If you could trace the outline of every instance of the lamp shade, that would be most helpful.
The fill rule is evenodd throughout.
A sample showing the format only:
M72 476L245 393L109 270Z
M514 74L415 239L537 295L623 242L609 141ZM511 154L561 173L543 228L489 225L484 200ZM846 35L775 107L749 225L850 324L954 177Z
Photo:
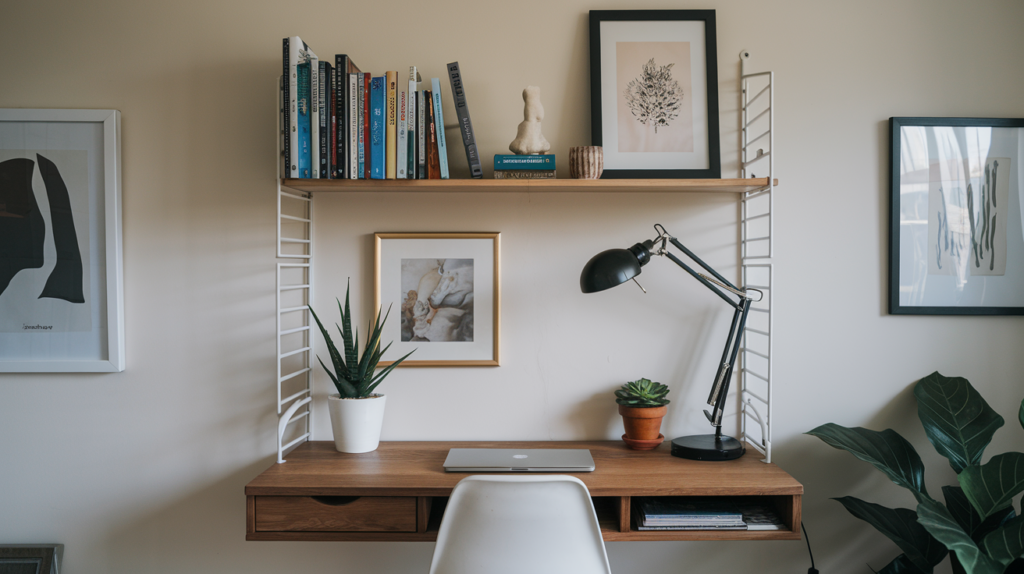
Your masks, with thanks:
M641 264L637 256L628 249L611 249L602 252L593 257L585 266L580 277L580 286L583 293L591 293L602 291L628 281L641 273Z

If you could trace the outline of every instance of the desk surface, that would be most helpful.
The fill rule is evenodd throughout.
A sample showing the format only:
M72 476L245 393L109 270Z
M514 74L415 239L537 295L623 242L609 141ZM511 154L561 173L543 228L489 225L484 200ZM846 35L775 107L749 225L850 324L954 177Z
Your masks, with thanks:
M450 448L584 448L591 450L597 468L592 473L558 473L575 475L586 484L597 505L599 501L608 508L598 510L606 540L788 539L799 539L800 505L803 486L776 465L761 462L758 453L748 448L748 454L734 461L718 462L694 461L671 457L668 442L653 451L632 451L621 441L538 442L382 442L376 451L360 454L337 453L332 442L318 441L303 443L288 455L284 464L275 464L244 487L249 503L249 540L432 540L436 534L421 515L419 533L391 535L367 533L327 534L258 532L255 526L256 500L263 497L419 497L420 513L429 512L430 500L439 501L448 496L458 481L472 473L446 473L442 465ZM631 531L629 523L630 498L640 496L761 496L772 500L790 529L783 531L684 532L676 531L644 532Z

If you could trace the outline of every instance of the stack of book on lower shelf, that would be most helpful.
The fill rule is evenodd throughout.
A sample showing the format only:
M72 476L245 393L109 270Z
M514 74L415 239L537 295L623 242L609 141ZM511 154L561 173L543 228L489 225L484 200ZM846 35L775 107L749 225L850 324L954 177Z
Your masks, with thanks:
M779 517L769 505L763 502L724 497L647 497L636 499L632 506L633 527L639 531L664 530L784 530L785 526Z

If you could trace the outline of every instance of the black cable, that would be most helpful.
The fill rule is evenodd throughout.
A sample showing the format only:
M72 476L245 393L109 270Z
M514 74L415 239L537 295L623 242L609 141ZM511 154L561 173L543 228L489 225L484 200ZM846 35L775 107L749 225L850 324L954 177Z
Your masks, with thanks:
M814 563L813 555L810 544L809 539L805 525L803 521L801 521L801 526L807 547L811 562L811 566L808 571L808 574L819 574L818 570L815 568Z

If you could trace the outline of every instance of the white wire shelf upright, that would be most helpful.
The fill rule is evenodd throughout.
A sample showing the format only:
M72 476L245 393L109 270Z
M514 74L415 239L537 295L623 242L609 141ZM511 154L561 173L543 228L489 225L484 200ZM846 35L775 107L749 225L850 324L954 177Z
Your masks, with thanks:
M751 315L742 334L740 361L741 434L744 440L762 454L766 463L771 462L773 312L773 226L774 156L774 73L770 71L753 73L747 72L748 50L740 51L741 128L741 178L768 176L768 185L760 190L743 193L741 197L741 265L742 285L764 291L766 295L762 301L751 308Z
M278 426L277 433L277 463L285 463L284 453L311 437L312 421L311 361L312 349L311 318L308 306L312 301L313 198L311 193L283 188L281 184L283 159L281 114L278 123L277 222L276 323L276 374ZM286 102L280 101L282 111Z

